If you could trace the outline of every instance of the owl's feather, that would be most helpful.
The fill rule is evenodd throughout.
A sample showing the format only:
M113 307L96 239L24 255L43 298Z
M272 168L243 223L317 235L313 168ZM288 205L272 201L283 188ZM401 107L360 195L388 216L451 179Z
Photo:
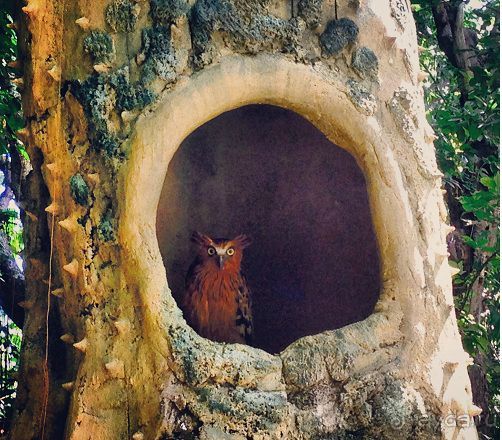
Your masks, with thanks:
M252 345L253 329L252 309L251 294L249 287L244 276L242 276L242 284L238 287L239 293L237 300L237 313L236 324L239 329L239 333L248 345Z
M185 318L190 326L202 336L219 342L238 343L250 343L252 336L252 320L251 293L245 278L241 272L242 250L250 243L246 236L239 236L233 240L215 239L199 234L195 234L193 239L199 246L199 254L191 265L186 278L186 287L182 307ZM210 255L208 251L210 247L217 250L215 254ZM231 248L235 253L227 256L226 251ZM224 263L220 262L219 256L224 254Z

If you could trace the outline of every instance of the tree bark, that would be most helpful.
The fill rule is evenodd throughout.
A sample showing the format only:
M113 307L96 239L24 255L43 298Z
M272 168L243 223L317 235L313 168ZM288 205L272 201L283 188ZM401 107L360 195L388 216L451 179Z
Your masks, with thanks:
M469 70L473 67L481 65L476 51L477 35L475 31L464 27L464 12L465 4L463 0L456 0L454 1L441 1L432 6L433 17L436 25L438 42L440 47L444 52L453 66L463 70Z
M33 168L23 191L26 215L26 314L16 417L11 435L12 439L134 439L191 438L214 439L345 438L361 435L371 438L476 438L475 428L469 422L477 410L472 404L464 354L455 321L445 240L448 229L430 131L425 118L412 13L407 1L391 0L391 10L380 10L362 2L337 2L337 21L329 4L302 5L298 17L278 5L220 0L212 2L106 0L31 0L23 7L19 30L24 64L23 108L27 126L20 134L29 150ZM198 336L185 322L169 289L155 233L155 213L169 162L184 137L217 114L251 103L267 103L292 109L308 119L331 140L355 155L367 178L375 227L382 256L382 292L374 313L364 321L318 335L307 335L276 355L239 344L218 344ZM445 416L452 416L454 424L446 425ZM383 39L375 42L375 28Z
M466 73L477 67L483 67L483 60L476 49L478 38L475 30L464 27L464 13L465 3L461 0L441 1L431 6L435 24L438 43L451 64ZM448 237L448 245L452 259L464 262L464 271L469 272L475 270L473 263L482 266L489 257L489 253L474 250L464 242L462 235L476 236L489 225L476 223L472 226L465 226L465 221L462 217L464 212L458 201L459 194L453 194L454 189L450 188L450 192L447 197L451 221L457 229ZM483 410L482 420L486 420L490 417L488 385L486 373L486 356L480 354L474 358L474 365L468 368L473 386L473 402ZM466 296L469 300L470 305L469 310L477 322L481 321L480 314L487 309L483 304L484 278L484 270L481 271L472 286L458 286L458 294ZM496 154L496 146L484 140L472 143L472 148L476 150L480 157L486 157L492 154ZM465 105L469 92L469 86L465 81L465 77L459 77L459 83L461 87L461 105ZM499 38L499 24L493 27L492 33L494 40ZM479 427L480 431L488 434L491 428L482 422ZM499 22L499 15L495 10L495 20Z

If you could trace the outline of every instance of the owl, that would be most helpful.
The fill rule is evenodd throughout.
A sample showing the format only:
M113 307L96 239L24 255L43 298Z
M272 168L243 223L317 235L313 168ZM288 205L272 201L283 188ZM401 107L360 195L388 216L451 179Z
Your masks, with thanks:
M186 279L186 286L182 304L183 313L188 323L199 335L218 342L251 344L253 330L252 325L251 294L246 280L241 271L241 264L243 256L243 251L251 242L247 236L240 235L233 239L214 239L194 231L192 239L198 246L198 254L188 271Z

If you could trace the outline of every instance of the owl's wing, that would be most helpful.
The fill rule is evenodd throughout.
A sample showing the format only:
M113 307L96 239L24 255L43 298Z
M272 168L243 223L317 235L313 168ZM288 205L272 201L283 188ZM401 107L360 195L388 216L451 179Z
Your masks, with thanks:
M251 293L245 277L241 274L241 281L238 290L237 303L238 303L236 319L236 325L240 334L249 346L252 344L253 331L252 308L252 304Z
M201 264L199 257L198 257L194 259L194 260L191 264L187 272L185 279L185 288L187 289L189 288L191 284L193 284L196 279L196 272L198 268Z
M186 276L185 283L185 290L181 306L184 317L188 324L197 331L199 331L203 321L207 320L207 303L203 303L201 296L199 293L200 289L200 281L197 275L197 269L200 263L197 258L191 265Z

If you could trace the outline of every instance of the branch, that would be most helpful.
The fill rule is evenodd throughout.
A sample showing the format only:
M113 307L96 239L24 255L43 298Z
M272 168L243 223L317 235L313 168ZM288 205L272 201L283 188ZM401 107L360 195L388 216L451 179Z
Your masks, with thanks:
M462 299L462 303L458 310L464 310L468 300L472 297L472 290L475 283L481 276L484 270L493 258L494 259L498 254L498 252L494 252L485 260L481 266L476 272L474 277L466 288L465 291L465 295Z
M476 47L478 38L476 32L471 29L464 27L464 3L460 1L451 2L449 1L441 1L432 6L432 12L437 30L437 37L439 46L453 65L462 70L469 70L473 67L481 65L480 61L476 53Z
M24 319L24 310L17 304L25 299L25 281L23 273L18 267L11 249L8 242L6 234L0 230L0 306L10 319L18 326L22 328Z

